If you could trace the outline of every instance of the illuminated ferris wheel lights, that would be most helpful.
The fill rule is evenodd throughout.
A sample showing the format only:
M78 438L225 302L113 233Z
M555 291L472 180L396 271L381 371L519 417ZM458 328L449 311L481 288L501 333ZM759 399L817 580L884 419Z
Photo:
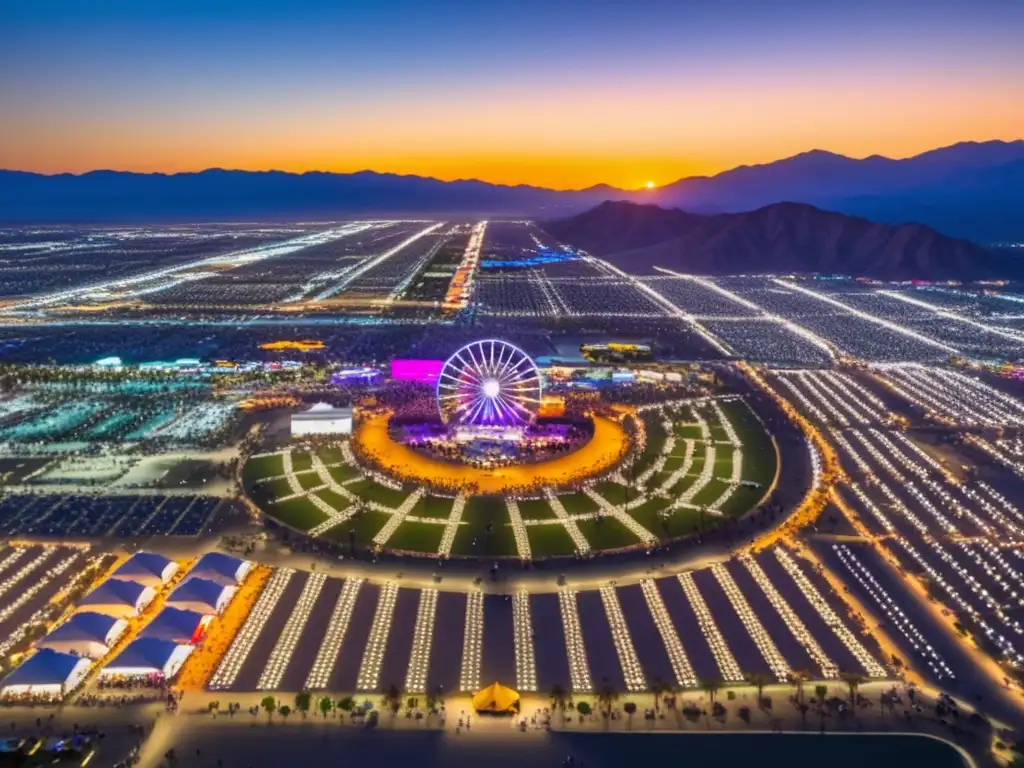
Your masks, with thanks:
M458 350L446 361L438 378L437 391L438 403L443 417L446 421L479 426L502 426L523 424L531 420L535 409L540 402L541 382L539 372L531 359L518 347L499 340L486 340L471 343Z

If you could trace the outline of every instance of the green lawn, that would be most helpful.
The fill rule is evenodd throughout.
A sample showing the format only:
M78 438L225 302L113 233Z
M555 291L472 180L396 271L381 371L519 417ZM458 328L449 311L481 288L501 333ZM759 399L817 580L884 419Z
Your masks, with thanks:
M695 423L690 423L680 422L673 425L677 440L688 439L701 440L702 437L700 427Z
M296 476L302 488L307 490L318 486L323 485L323 483L318 473L314 472L305 472Z
M433 554L437 552L445 529L443 525L404 520L385 545L386 548L397 549Z
M340 446L331 445L319 448L316 453L324 464L330 464L343 463L345 459Z
M532 555L536 558L576 554L576 549L572 539L562 523L555 523L542 525L527 526L527 533Z
M710 505L723 494L729 484L713 477L702 489L701 488L689 502L696 506L701 506Z
M463 522L483 528L488 523L492 523L495 527L509 522L507 507L503 496L475 496L468 499L462 515Z
M466 555L486 557L503 556L516 556L518 553L511 527L506 524L495 523L489 533L486 529L486 525L478 523L460 525L453 544L452 553L456 555Z
M265 498L274 499L290 496L294 493L288 481L284 478L259 484L259 488L258 495Z
M637 522L645 527L655 535L662 536L663 534L662 522L658 513L669 506L670 500L659 498L651 498L643 504L636 508L627 511Z
M303 531L307 531L326 520L327 516L322 512L306 497L297 497L266 507L267 511L271 516L292 527Z
M611 549L634 545L639 541L636 536L617 520L607 516L598 520L584 520L576 522L579 528L594 550Z
M292 452L292 458L293 472L297 472L311 469L312 465L312 455L306 452Z
M349 465L342 465L344 466L332 467L327 468L329 473L336 483L342 484L360 475L359 471L356 467Z
M252 458L246 462L243 473L243 478L246 485L250 486L257 481L264 478L284 475L283 458L281 455L271 455Z
M373 501L391 508L398 508L409 494L403 490L395 490L381 485L370 479L364 482L354 483L346 488L367 501Z
M348 543L348 530L355 529L357 547L371 547L373 537L380 531L390 518L389 514L372 510L365 510L332 529L335 534L332 538Z
M631 493L627 487L614 482L606 482L595 485L593 489L613 505L623 504L635 495L635 491Z
M576 493L563 494L558 497L566 511L570 515L585 514L596 512L599 508L597 503L583 492L574 492ZM622 486L615 486L621 489Z
M414 516L434 518L449 518L455 499L435 496L425 496L418 503L411 513Z
M518 502L521 517L525 520L554 519L555 515L547 499L540 499L522 500Z
M350 506L352 502L345 497L329 489L326 488L316 492L317 496L340 512Z
M678 469L683 465L684 457L673 455L667 458L663 467L663 471L670 473Z

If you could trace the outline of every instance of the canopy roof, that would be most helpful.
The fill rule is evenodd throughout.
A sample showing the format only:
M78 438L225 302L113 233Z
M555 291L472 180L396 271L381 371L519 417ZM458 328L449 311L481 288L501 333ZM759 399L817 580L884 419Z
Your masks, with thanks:
M3 682L4 688L15 686L58 686L63 685L91 665L91 661L70 654L57 652L50 649L41 649L10 674Z
M141 637L168 640L178 644L191 644L201 639L204 614L195 611L180 609L168 606L163 608L154 620L141 632Z
M108 579L84 598L78 605L88 610L122 616L131 615L149 603L156 594L151 587L132 581L124 581L117 579Z
M515 711L515 706L520 697L517 691L501 685L497 681L475 694L472 700L473 708L479 712L506 713Z
M89 611L75 614L67 621L51 632L36 645L40 648L48 648L56 651L94 658L101 656L123 633L127 626L126 622L122 619L96 612Z
M190 578L175 589L167 600L167 605L183 609L197 611L205 615L219 613L234 593L235 588L222 585L212 580L201 578Z
M178 569L177 563L156 553L146 552L138 552L121 565L111 576L112 579L134 581L150 586L157 586L168 581Z
M223 586L233 586L239 584L245 577L252 566L251 562L217 552L211 552L202 556L189 573L188 579L199 578L215 582Z
M329 404L322 402L318 402L305 411L296 413L291 416L293 421L316 420L327 420L337 418L353 418L353 407L346 407L336 408Z
M139 637L130 644L103 670L104 674L112 675L123 674L130 675L159 673L171 676L191 651L191 647L155 637Z

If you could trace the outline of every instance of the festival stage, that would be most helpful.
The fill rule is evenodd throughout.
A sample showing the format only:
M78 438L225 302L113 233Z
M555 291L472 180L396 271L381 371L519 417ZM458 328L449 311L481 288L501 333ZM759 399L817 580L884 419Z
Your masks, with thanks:
M409 481L462 487L473 486L480 494L495 494L532 489L542 486L561 486L599 473L613 466L626 453L630 440L619 423L612 419L601 416L593 416L594 432L591 440L574 452L545 462L516 465L495 469L484 469L444 462L419 454L407 446L392 439L388 430L389 412L369 416L358 426L354 439L364 453L369 456L388 474Z

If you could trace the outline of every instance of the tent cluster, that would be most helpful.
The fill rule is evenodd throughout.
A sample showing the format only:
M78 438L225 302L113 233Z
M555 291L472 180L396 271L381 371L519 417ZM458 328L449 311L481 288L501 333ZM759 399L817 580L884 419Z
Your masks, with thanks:
M169 582L179 570L177 563L155 553L139 552L127 560L106 580L80 602L75 613L36 644L36 652L6 678L0 687L0 697L29 695L62 696L79 685L96 662L107 655L128 629L128 620L136 616L152 602L158 589ZM184 582L172 592L165 606L149 625L100 672L104 676L159 676L171 679L203 637L210 620L225 608L252 567L250 562L218 553L208 553L199 560Z

